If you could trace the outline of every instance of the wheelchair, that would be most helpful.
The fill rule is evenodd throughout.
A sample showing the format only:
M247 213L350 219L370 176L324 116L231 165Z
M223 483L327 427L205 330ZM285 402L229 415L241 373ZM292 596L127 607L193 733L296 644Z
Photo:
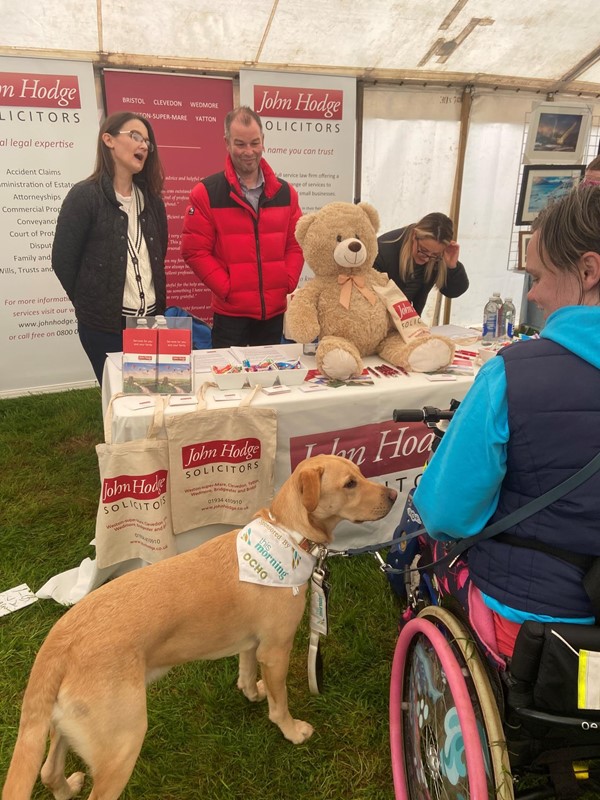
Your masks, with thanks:
M578 649L600 650L600 627L530 622L522 624L511 660L496 653L492 616L469 577L463 560L450 567L435 566L447 553L448 546L421 534L405 552L401 579L406 602L392 664L390 688L390 741L395 800L482 800L486 798L537 800L543 798L600 798L600 710L578 709ZM431 408L394 411L394 421L425 422L431 429L442 419L450 420L457 403L446 412ZM423 527L409 495L398 533ZM448 588L460 586L460 600ZM454 580L445 580L450 568ZM596 689L600 696L600 678Z

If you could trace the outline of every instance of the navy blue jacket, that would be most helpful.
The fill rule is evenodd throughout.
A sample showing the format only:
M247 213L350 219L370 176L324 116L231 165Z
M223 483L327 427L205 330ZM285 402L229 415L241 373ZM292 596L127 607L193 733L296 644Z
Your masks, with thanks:
M600 406L600 371L594 366L553 341L542 339L526 343L527 347L516 345L499 352L505 363L508 398L508 416L510 438L507 449L507 472L501 489L498 506L489 523L498 520L557 485L584 466L598 453L600 442L594 432L599 430ZM584 570L554 556L533 549L517 547L491 539L470 548L468 557L471 576L475 584L485 593L513 608L532 613L563 617L581 617L594 616L581 582ZM600 472L566 496L509 530L524 540L534 540L578 554L600 556Z

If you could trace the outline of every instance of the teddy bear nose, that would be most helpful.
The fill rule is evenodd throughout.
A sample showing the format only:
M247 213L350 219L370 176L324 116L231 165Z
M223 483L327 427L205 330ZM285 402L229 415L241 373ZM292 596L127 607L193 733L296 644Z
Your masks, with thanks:
M354 241L353 241L348 245L348 249L352 252L357 252L361 250L362 246L361 242L356 240Z

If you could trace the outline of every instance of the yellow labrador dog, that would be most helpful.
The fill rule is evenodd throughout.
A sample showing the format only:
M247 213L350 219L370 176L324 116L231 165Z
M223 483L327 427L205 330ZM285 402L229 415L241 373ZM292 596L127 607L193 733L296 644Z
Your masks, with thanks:
M269 717L292 743L303 743L314 732L309 723L292 718L288 710L286 682L291 647L305 607L306 574L290 581L286 578L318 544L329 545L335 526L344 519L359 522L381 519L389 512L398 494L395 490L367 480L350 460L336 456L320 455L301 462L277 494L269 509L263 509L246 528L219 536L193 550L119 577L88 595L57 622L38 653L24 697L18 737L2 796L3 800L29 800L44 756L49 731L51 744L40 778L58 800L67 800L83 789L84 772L64 777L65 756L70 747L87 763L95 783L88 800L117 800L129 780L141 748L147 727L146 684L164 675L174 665L198 659L214 659L239 653L238 687L251 702L268 698ZM256 680L259 664L262 680Z

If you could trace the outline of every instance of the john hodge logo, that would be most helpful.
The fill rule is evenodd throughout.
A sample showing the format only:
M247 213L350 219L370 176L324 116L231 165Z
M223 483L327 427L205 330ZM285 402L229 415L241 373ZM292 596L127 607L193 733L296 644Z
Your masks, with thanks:
M411 303L407 301L401 301L393 305L393 307L396 312L401 320L417 315L415 310Z
M42 107L47 108L81 108L81 102L77 75L56 75L34 74L0 72L0 106Z
M254 107L257 113L272 117L279 117L307 119L341 120L343 115L343 92L339 90L327 89L328 90L288 87L276 87L257 84L254 88Z
M394 424L390 422L380 422L355 427L290 438L290 457L292 470L301 460L320 454L328 454L346 457L359 466L366 477L376 477L422 467L431 449L434 434L420 423Z
M235 440L219 440L196 443L182 448L182 468L196 467L211 463L240 463L260 459L261 455L261 443L259 439L253 438L246 438Z
M167 470L159 470L155 472L145 475L132 476L128 475L121 475L104 479L102 486L102 503L118 501L124 498L130 498L140 500L150 500L157 499L167 491Z

